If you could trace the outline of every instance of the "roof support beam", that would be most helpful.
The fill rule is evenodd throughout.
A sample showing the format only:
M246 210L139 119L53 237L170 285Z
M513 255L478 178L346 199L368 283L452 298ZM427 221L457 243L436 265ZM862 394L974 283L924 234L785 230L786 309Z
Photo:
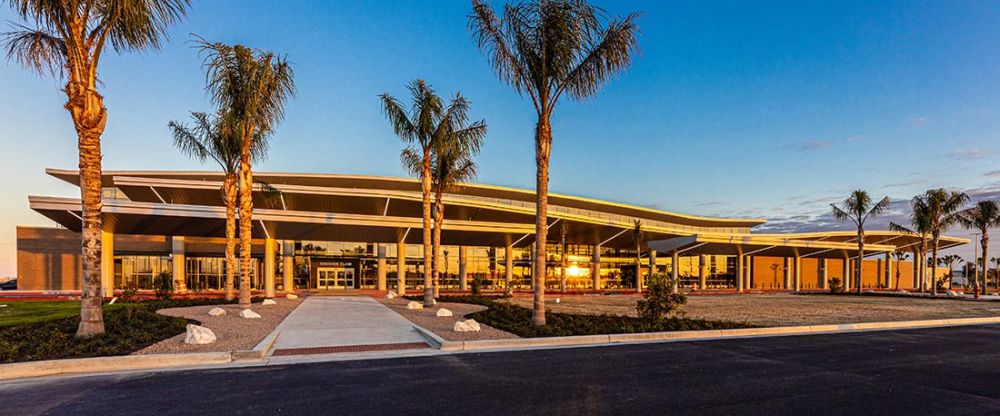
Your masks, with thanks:
M621 235L630 230L630 229L627 228L622 230L618 233L611 237L601 242L599 245L602 246Z

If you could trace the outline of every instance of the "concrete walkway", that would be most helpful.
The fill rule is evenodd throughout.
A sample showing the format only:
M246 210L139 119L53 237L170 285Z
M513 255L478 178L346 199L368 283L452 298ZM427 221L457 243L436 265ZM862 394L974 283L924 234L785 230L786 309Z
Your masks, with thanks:
M276 329L277 337L272 350L273 355L287 355L390 350L399 349L428 348L426 341L413 327L412 323L371 298L360 296L344 297L312 296L304 300Z

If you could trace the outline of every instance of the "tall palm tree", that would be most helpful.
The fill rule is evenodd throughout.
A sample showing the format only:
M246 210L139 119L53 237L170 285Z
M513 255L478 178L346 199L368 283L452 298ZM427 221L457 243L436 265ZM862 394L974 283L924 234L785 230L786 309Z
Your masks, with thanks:
M387 93L380 95L382 109L397 136L410 145L402 151L401 158L403 166L409 170L412 175L420 177L422 196L423 234L422 239L423 247L424 305L428 307L434 305L434 288L432 274L435 269L432 264L432 153L438 143L446 139L447 135L459 130L456 126L464 125L467 119L468 102L458 95L446 107L444 102L426 81L417 79L410 82L407 87L412 97L412 104L408 113L397 99Z
M947 268L948 288L951 289L953 280L954 265L964 263L964 259L957 255L953 254L949 254L938 259L938 264Z
M236 242L236 215L238 192L238 173L241 150L239 137L234 134L231 124L224 121L225 116L214 116L201 112L191 112L192 124L190 126L177 121L167 123L172 132L174 145L185 154L202 162L211 160L218 164L223 173L222 199L226 207L226 247L225 252L226 262L225 300L234 300L234 277L237 264L235 252ZM258 159L264 157L267 151L267 142L258 136L251 150L253 158Z
M982 271L982 283L980 287L985 291L989 265L984 260L988 258L989 250L989 228L1000 227L1000 204L991 200L984 200L979 202L974 206L961 212L958 217L958 222L966 228L978 230L980 234L980 243L982 251L983 264ZM978 277L979 272L977 269L976 285L980 285Z
M636 251L635 259L636 273L636 291L641 293L642 289L641 260L641 248L644 238L644 231L641 220L635 219L633 222L632 236Z
M484 53L500 79L511 85L518 94L526 94L530 97L537 115L535 135L536 183L536 218L535 241L532 257L532 275L535 280L532 323L545 326L544 284L546 264L548 175L552 140L550 118L560 98L565 94L578 101L592 96L617 73L628 67L637 51L637 13L632 13L621 19L605 17L602 11L583 0L537 0L505 5L503 16L497 16L485 0L473 0L473 11L468 20L475 42Z
M432 150L431 187L434 194L434 224L432 240L433 261L432 278L435 298L439 296L439 279L441 267L441 234L444 216L443 194L450 191L459 183L472 181L476 174L476 166L472 157L479 153L487 130L485 121L481 120L466 126L466 115L469 103L458 93L452 102L453 116L441 121L445 130L441 139L436 141ZM408 157L412 160L407 164L412 165L418 162L416 154L411 152Z
M843 207L839 207L835 204L831 204L833 215L839 221L849 221L853 222L857 230L857 238L858 252L855 271L856 275L856 292L861 293L861 289L864 255L864 226L866 221L870 218L876 217L888 210L891 200L886 197L874 204L868 193L863 190L855 190L843 203Z
M921 197L918 196L911 199L911 207L910 228L894 223L890 222L889 226L890 230L910 234L919 237L918 248L921 257L925 255L927 251L927 243L930 238L931 232L930 218L928 208L925 202ZM926 262L916 256L913 263L918 276L918 284L920 292L925 289L925 284L926 274L925 270Z
M896 250L891 254L891 258L894 258L896 262L895 273L895 287L897 290L900 288L899 284L901 277L901 272L899 266L900 262L907 259L908 253L904 250Z
M932 294L937 294L937 272L940 236L952 226L959 221L961 211L969 199L968 194L938 188L929 190L922 196L927 209L931 233L931 246L932 254L931 265L932 271L931 276L934 283L932 287Z
M252 164L255 145L268 139L283 119L285 102L296 94L292 69L285 58L277 55L273 52L244 46L240 44L230 45L219 42L212 43L199 38L197 45L204 57L207 81L206 90L229 122L239 142L240 153L238 175L240 262L239 304L245 308L250 307L251 240L252 236L253 188Z
M81 200L82 204L82 272L81 313L77 336L90 336L104 332L100 261L102 222L101 177L101 139L107 120L107 111L99 91L98 70L100 58L108 45L117 53L157 49L167 37L167 28L183 18L190 3L186 0L153 0L126 2L103 0L54 1L50 0L9 0L11 8L23 21L32 22L33 26L16 24L13 31L5 34L2 42L8 58L41 75L47 73L66 82L63 92L68 96L64 108L70 113L78 138Z

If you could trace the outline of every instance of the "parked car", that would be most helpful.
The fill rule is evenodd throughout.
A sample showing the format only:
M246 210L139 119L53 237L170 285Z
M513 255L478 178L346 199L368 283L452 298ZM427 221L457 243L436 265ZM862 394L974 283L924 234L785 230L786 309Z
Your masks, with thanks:
M2 283L0 283L0 290L16 290L17 288L17 279L13 279Z

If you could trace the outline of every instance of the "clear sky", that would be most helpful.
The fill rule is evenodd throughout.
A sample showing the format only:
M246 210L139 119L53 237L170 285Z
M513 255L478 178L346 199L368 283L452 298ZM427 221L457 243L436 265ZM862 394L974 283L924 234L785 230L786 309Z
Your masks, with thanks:
M768 217L771 231L831 228L828 204L859 188L900 200L893 215L902 216L905 200L929 188L943 186L989 197L1000 190L1000 24L1000 5L984 1L893 2L889 1L647 2L594 0L615 16L641 10L641 55L633 66L585 103L562 101L553 118L552 191L607 199L691 214ZM485 118L491 130L481 157L479 182L533 188L533 108L497 79L471 40L466 26L469 1L195 1L185 21L171 30L172 38L161 51L105 57L100 74L110 118L103 140L105 169L205 169L173 150L166 122L186 118L189 110L209 110L201 61L189 41L193 32L213 41L238 42L285 53L294 66L299 94L287 107L287 118L273 139L271 155L257 170L352 173L404 176L398 157L401 146L379 110L378 93L389 92L403 98L407 81L423 77L444 96L460 91L473 101L472 117ZM27 194L77 196L76 189L43 174L45 167L75 168L76 140L58 83L6 62L0 65L0 174L6 181L0 200L0 276L15 274L15 225L52 223L27 208ZM0 20L17 19L4 4Z

